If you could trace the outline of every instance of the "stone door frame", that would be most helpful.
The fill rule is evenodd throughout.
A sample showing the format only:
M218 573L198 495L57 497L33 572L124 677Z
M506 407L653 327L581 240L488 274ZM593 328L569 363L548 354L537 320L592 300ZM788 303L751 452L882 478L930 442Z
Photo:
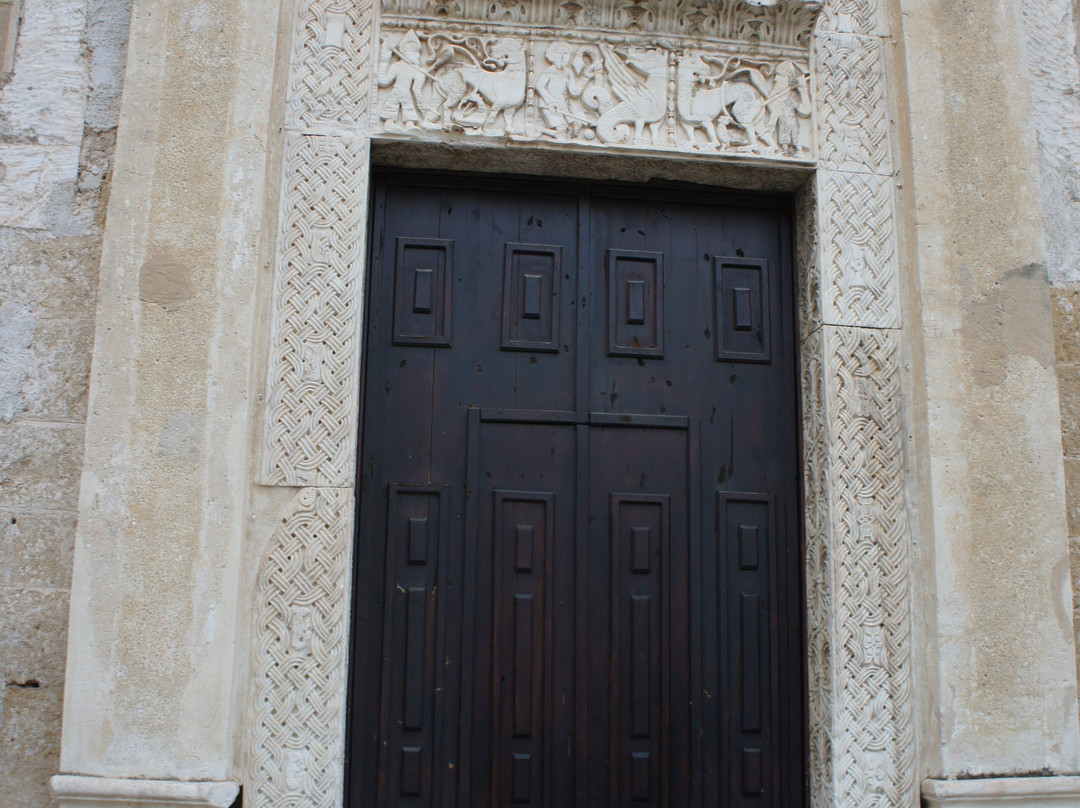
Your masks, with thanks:
M722 146L710 151L676 142L680 114L669 94L668 140L635 147L553 142L523 128L522 144L481 133L474 137L441 130L390 131L380 116L380 10L430 6L448 9L425 29L459 32L464 23L451 15L475 12L467 24L514 24L511 34L531 43L551 28L530 28L530 14L559 15L582 3L394 0L309 0L285 2L291 21L285 119L260 482L296 491L266 546L257 576L252 629L252 684L245 802L257 808L301 805L337 808L342 802L355 476L369 177L374 147L379 161L432 168L489 163L497 148L499 170L555 170L579 177L682 178L705 184L795 189L803 404L811 795L814 806L908 806L917 796L913 704L911 537L906 516L897 231L885 64L886 11L872 0L789 0L718 0L737 40L702 39L709 45L757 55L764 38L786 37L787 54L803 46L813 105L807 154ZM626 0L632 16L665 9L682 26L685 0ZM649 48L686 46L686 29L664 40L640 35ZM776 13L793 28L777 34ZM498 21L484 15L502 8Z

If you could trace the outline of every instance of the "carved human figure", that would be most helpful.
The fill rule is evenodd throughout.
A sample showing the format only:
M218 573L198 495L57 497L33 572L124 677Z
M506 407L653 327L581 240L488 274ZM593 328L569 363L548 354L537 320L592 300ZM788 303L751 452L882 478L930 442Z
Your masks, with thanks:
M421 43L415 31L410 31L401 39L396 49L387 42L383 47L380 62L378 79L379 87L391 87L380 113L380 117L389 128L416 129L422 120L420 114L424 107L421 94L428 77L427 73L420 65ZM396 54L398 61L392 60Z
M289 617L290 647L293 651L306 654L311 652L312 616L312 608L308 606L296 606Z
M549 64L536 80L536 92L540 99L540 110L549 132L562 140L570 129L569 90L569 81L567 73L572 54L569 46L563 42L555 42L546 50L545 57Z
M569 69L573 53L572 47L559 40L548 47L545 56L549 64L537 79L536 91L540 98L540 110L547 127L545 132L559 139L576 138L583 127L592 124L571 109L571 98L581 98L586 83L593 75L579 76Z
M772 92L767 105L775 125L776 146L787 155L796 155L804 148L800 140L800 118L808 118L811 114L811 108L807 78L803 71L792 62L788 61L781 64L777 69Z

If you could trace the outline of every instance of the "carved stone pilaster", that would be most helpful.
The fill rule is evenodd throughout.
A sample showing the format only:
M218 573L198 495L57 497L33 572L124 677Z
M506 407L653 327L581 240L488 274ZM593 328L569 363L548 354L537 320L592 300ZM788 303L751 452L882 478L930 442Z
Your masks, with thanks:
M833 170L892 174L892 163L882 41L878 38L831 34L817 36L815 47L816 92L821 107L819 145L821 164Z

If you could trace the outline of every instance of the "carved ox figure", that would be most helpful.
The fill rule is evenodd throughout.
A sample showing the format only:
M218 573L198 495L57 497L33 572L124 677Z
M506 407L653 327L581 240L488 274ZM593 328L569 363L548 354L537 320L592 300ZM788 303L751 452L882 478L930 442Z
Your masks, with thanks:
M768 121L769 92L765 76L755 68L739 67L737 60L712 60L692 51L680 58L677 71L677 110L688 139L686 146L693 146L695 129L701 128L709 139L709 145L730 148L729 123L743 129L750 147L756 146L759 141L770 148L773 144ZM719 71L710 68L710 64L720 67Z
M473 125L468 112L470 108L487 107L487 112L479 128L485 130L497 124L500 115L504 116L505 132L511 133L513 115L525 102L527 66L524 41L509 38L496 40L480 58L459 43L444 41L436 54L431 66L438 93L444 98L441 106L443 127L449 129L454 124Z

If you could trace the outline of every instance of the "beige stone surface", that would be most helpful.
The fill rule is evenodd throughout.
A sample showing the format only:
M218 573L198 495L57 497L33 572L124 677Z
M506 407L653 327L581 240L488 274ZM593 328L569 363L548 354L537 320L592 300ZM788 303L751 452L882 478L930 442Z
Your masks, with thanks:
M1058 363L1058 373L1063 451L1066 456L1077 456L1080 452L1080 365L1063 363Z
M103 260L87 431L90 436L81 490L73 594L72 631L81 641L71 646L62 761L63 771L111 777L224 780L238 763L232 752L239 720L232 697L239 595L238 584L251 455L248 439L257 278L277 32L276 12L262 2L140 2L134 5L125 105L117 141L116 167ZM161 282L183 274L183 295ZM163 271L141 283L147 261Z
M58 770L70 579L83 446L98 269L127 36L128 0L26 0L13 75L0 86L0 659L0 802L7 808L41 808L55 804L47 780Z
M1024 45L1014 34L1023 24L1019 2L906 2L902 2L912 139L917 263L924 351L929 450L927 495L931 496L939 678L931 691L941 723L940 738L928 739L939 775L1075 771L1078 764L1075 651L1071 621L1059 406L1034 136L1027 125L1028 94Z
M1054 286L1051 290L1051 300L1053 308L1055 344L1055 355L1059 364L1073 364L1080 363L1080 290L1066 287Z
M76 522L75 511L26 511L19 513L0 513L0 556L3 560L0 570L0 585L14 588L67 590L70 586L72 559Z
M5 449L0 456L0 508L58 508L74 510L77 504L78 488L84 435L81 425L44 423L20 420L7 424L0 423L0 443Z
M62 708L62 689L58 683L54 686L39 687L7 686L0 689L0 768L5 774L3 791L5 808L41 808L54 803L48 785L48 778L57 771L59 760L59 733Z

